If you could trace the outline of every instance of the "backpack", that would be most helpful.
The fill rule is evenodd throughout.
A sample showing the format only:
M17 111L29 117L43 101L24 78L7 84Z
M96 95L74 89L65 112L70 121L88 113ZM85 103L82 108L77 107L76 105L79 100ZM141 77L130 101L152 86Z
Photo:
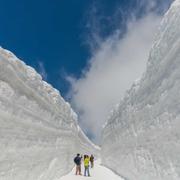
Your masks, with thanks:
M75 157L74 159L74 163L77 164L78 164L78 157Z

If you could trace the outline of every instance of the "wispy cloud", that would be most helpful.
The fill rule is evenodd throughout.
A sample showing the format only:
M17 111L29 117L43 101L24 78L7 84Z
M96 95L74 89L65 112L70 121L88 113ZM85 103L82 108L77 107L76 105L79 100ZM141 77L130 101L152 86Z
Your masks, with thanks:
M121 33L122 33L121 29L114 31L114 33L107 38L102 40L99 36L99 32L94 32L93 39L98 42L98 49L94 48L95 49L91 48L92 56L89 60L89 68L83 71L82 77L78 79L71 77L67 77L67 79L71 84L71 92L70 90L71 100L72 104L76 110L80 115L80 124L87 134L89 134L95 142L99 142L102 126L106 120L109 112L116 103L118 103L123 96L125 92L131 85L136 79L140 78L145 69L148 57L149 51L151 47L153 42L153 38L157 30L157 28L161 20L161 15L152 12L151 10L157 4L152 4L148 5L146 12L148 11L144 16L139 19L135 18L127 22L126 32L122 37ZM92 47L93 42L90 42Z
M44 65L42 61L38 61L38 70L41 75L43 79L43 80L47 81L48 76Z

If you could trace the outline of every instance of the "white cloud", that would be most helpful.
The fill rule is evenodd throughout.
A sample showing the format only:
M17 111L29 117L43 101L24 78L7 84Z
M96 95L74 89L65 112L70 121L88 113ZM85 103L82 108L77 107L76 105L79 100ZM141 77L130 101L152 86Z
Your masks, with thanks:
M40 75L42 76L43 80L47 81L47 78L48 76L45 68L43 62L39 61L38 64L39 67L38 67Z
M150 14L145 17L139 20L135 20L128 24L128 28L126 33L123 38L119 38L119 33L117 32L100 44L100 48L96 51L93 52L92 57L89 61L89 68L85 71L80 79L76 79L72 77L67 77L72 86L71 92L70 92L72 104L77 112L79 112L80 116L80 124L87 134L90 134L91 138L93 136L95 142L99 142L102 126L106 120L109 112L116 103L118 103L123 96L125 92L137 78L140 78L145 69L148 56L153 40L153 38L161 19L162 18L154 14Z
M117 33L110 37L104 42L101 44L101 48L94 54L90 61L90 67L88 71L84 73L83 77L79 79L75 79L71 78L72 90L72 102L76 110L81 113L81 118L80 125L84 128L86 132L90 132L94 134L97 142L99 139L101 128L110 110L114 105L114 104L118 103L123 96L124 92L130 87L134 80L140 77L145 68L146 63L148 56L149 51L152 44L153 37L158 25L160 21L160 17L153 15L148 15L148 16L138 21L130 23L126 34L123 39L119 39Z

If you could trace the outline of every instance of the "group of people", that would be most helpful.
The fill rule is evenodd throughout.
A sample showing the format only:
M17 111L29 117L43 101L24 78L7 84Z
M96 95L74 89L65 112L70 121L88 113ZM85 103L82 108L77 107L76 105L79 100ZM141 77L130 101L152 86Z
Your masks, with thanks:
M74 174L78 175L82 175L81 170L82 160L84 163L84 176L90 176L90 172L89 167L91 166L92 169L94 166L94 157L93 155L89 156L88 155L84 155L84 158L81 154L81 157L80 154L76 154L78 155L74 158L74 162L76 166L76 173Z

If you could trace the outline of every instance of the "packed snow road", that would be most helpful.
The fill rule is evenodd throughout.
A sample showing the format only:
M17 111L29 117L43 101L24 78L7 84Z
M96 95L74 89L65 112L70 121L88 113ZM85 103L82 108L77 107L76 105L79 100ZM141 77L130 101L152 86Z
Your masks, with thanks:
M117 175L107 168L104 167L100 165L100 160L99 160L95 162L95 167L92 169L90 169L90 175L91 175L90 177L86 177L82 175L83 176L76 176L75 173L75 169L71 170L73 171L68 174L69 175L63 176L63 177L59 179L54 179L57 180L83 180L87 179L92 180L125 180L123 179L119 176ZM84 173L84 169L82 166L82 174Z

